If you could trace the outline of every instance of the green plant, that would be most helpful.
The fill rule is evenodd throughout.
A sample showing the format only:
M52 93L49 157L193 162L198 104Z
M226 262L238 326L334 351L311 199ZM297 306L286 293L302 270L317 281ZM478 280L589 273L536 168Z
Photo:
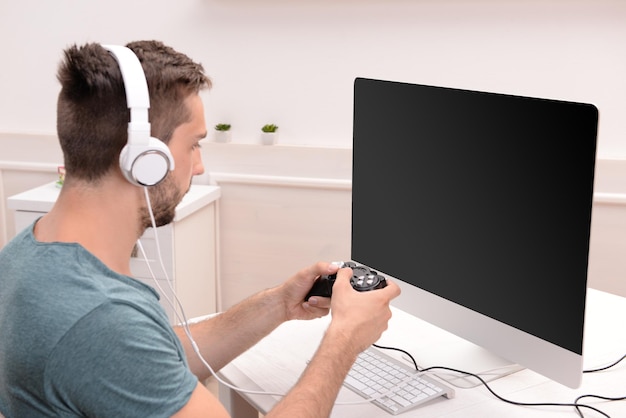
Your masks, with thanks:
M215 130L220 131L226 131L230 130L231 126L230 124L220 123L216 125L215 126Z
M278 130L278 126L273 124L266 124L261 128L262 132L275 132Z
M57 167L58 177L58 181L57 179L56 184L58 187L62 187L64 183L66 171L64 166L59 166Z

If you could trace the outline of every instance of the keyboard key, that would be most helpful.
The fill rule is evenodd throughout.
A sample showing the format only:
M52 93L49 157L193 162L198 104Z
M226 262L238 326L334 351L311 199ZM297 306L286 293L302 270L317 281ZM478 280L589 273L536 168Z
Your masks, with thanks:
M441 396L448 398L454 397L454 389L424 374L420 375L410 366L389 356L385 353L372 347L370 347L358 356L353 367L344 381L345 386L366 399L374 398L373 403L392 415L396 415Z

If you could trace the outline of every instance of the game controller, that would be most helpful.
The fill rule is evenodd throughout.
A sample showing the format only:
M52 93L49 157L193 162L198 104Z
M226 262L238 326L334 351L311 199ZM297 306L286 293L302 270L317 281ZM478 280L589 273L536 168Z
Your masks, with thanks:
M350 261L345 262L335 262L341 268L348 267L353 270L353 275L350 281L353 288L358 291L368 291L383 288L387 286L386 278L377 272L366 267ZM322 276L317 279L304 299L307 300L312 296L331 297L333 285L336 279L336 272L335 274Z

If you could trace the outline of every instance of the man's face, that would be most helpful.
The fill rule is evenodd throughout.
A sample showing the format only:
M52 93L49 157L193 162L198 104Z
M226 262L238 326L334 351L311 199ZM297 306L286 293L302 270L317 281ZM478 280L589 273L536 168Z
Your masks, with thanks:
M167 175L165 179L157 185L149 188L151 204L157 227L170 223L174 219L176 207L190 188L192 177L204 173L204 168L199 143L207 134L203 103L199 95L193 95L187 98L185 102L191 112L191 120L182 124L175 129L168 145L175 162L175 169ZM144 228L152 226L148 211L144 208L142 215L143 224Z

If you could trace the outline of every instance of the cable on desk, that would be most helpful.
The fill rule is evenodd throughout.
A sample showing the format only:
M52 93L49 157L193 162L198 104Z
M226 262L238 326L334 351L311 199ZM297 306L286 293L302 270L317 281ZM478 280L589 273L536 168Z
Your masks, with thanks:
M401 352L405 354L410 358L413 363L414 366L417 371L421 371L420 370L415 360L412 355L408 352L402 349L394 347L382 346L375 344L371 344L375 347L381 349L389 350L393 350Z
M592 373L606 370L615 366L625 359L626 359L626 355L625 355L621 357L621 358L614 362L606 366L598 368L586 370L583 371L583 373Z
M584 418L584 416L580 410L579 407L580 406L585 404L580 404L577 402L581 399L591 397L589 398L594 398L607 401L619 401L626 400L626 396L622 397L608 397L597 395L589 394L585 394L587 395L582 395L576 398L575 403L575 407L576 411L581 418ZM598 410L595 411L597 411L603 415L610 418L608 415Z
M580 408L586 408L602 415L607 418L611 418L608 414L597 408L587 404L579 403L580 399L591 397L609 401L619 401L626 400L626 397L620 397L614 398L588 394L579 396L573 403L529 403L514 401L503 397L494 391L483 378L476 374L443 366L434 366L420 369L417 364L413 356L405 350L394 347L385 347L374 344L375 348L386 349L399 351L405 354L410 358L418 372L427 372L435 370L445 370L473 377L480 381L490 393L503 402L519 406L540 407L573 407L581 418L585 418ZM623 360L626 356L625 354L622 358L608 366L596 369L586 371L584 372L589 373L607 369L614 366Z
M575 403L578 404L579 400L586 398L593 398L602 400L607 401L621 401L626 400L626 396L620 397L609 397L591 394L586 394L580 396L576 398ZM615 366L625 359L626 359L626 355L623 355L622 357L609 365L593 369L584 370L583 373L593 373L607 370ZM575 406L576 410L579 416L583 418L582 410L581 412L577 405L576 408Z

